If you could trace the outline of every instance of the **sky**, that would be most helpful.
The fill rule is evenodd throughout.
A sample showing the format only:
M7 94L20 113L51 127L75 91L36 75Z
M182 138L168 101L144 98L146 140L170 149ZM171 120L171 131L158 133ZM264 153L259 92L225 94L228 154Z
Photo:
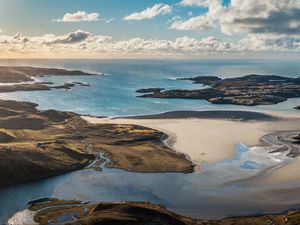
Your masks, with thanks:
M0 0L0 58L127 58L131 57L154 58L158 57L167 58L191 58L238 57L270 57L274 56L283 58L298 56L300 52L300 0L143 0Z

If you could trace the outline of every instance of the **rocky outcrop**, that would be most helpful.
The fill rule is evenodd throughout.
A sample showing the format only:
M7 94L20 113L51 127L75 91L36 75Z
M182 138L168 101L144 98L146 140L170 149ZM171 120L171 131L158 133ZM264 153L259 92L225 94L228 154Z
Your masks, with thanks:
M300 105L299 105L295 107L295 109L300 110Z
M145 89L140 89L135 92L139 93L158 93L164 90L164 88L147 88Z
M289 98L300 97L300 78L293 78L271 75L247 75L247 76L232 78L221 79L216 77L211 77L211 79L205 76L202 80L200 77L192 78L184 78L198 83L202 83L210 86L209 88L194 90L171 90L156 92L145 94L138 97L151 98L174 98L197 99L207 100L213 104L230 104L251 106L276 104L285 101Z
M77 85L74 83L65 83L62 85L50 87L53 89L62 89L69 90Z
M179 78L176 80L187 80L194 81L192 82L196 84L211 85L223 79L220 78L215 76L196 76L198 77L186 78Z
M0 86L0 93L12 92L21 91L42 91L51 90L51 88L46 85L42 84L16 84L14 85L6 85Z
M49 87L52 89L62 89L69 90L76 86L77 85L81 86L82 87L90 87L91 85L87 83L79 82L72 82L68 83L64 83L63 85L53 86Z

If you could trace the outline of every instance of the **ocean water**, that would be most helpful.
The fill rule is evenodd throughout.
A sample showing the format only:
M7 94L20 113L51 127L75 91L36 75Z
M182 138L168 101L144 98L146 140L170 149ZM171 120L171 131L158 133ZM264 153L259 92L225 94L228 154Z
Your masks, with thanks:
M137 89L159 87L167 89L196 89L203 88L203 86L189 81L179 81L175 78L182 77L191 77L205 75L214 75L225 78L250 74L274 74L292 77L296 77L300 76L300 64L296 62L268 61L224 60L136 60L132 59L130 60L0 60L0 65L21 65L47 67L74 69L80 69L88 72L103 73L106 75L90 76L72 76L50 77L39 78L39 81L48 81L58 84L77 81L91 84L91 87L84 87L78 86L69 91L61 90L7 93L0 94L0 98L35 102L39 104L39 109L55 109L69 111L97 116L125 116L151 114L177 110L217 110L221 109L226 110L273 111L278 111L292 113L299 113L293 107L300 104L300 99L290 99L283 103L277 105L248 107L244 106L222 105L213 105L204 100L166 99L151 99L137 98L138 93L135 92Z

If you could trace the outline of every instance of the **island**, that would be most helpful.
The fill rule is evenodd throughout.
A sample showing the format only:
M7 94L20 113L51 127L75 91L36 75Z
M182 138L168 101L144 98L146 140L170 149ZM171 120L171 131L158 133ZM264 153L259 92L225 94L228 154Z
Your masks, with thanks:
M0 82L8 85L0 85L0 93L14 92L19 91L48 91L54 89L62 89L69 90L77 85L82 86L92 86L88 83L76 82L76 81L55 86L50 86L54 84L50 82L35 82L35 78L46 76L92 76L96 74L87 73L79 70L71 70L59 69L45 68L23 67L10 67L0 66Z
M180 78L177 80L190 80L197 84L209 85L209 87L193 90L183 90L179 89L173 90L157 91L160 89L149 89L149 92L137 97L148 98L170 98L193 99L199 99L206 100L213 104L229 104L250 106L261 105L268 105L275 104L286 101L289 98L293 98L300 97L300 78L291 78L274 75L257 75L253 74L240 77L222 79L217 77L202 76L191 78ZM148 90L146 89L137 90L138 94L143 90Z

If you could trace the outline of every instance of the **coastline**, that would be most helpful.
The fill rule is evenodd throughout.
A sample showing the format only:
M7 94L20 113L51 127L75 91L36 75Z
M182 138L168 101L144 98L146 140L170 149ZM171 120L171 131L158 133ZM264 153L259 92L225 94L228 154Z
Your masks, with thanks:
M115 117L112 119L185 119L189 118L200 119L216 119L214 120L220 119L225 120L248 121L271 121L281 119L276 115L270 115L266 113L265 113L250 111L225 110L208 110L202 111L190 110L186 110L184 111L170 111L162 113L157 114L143 115L123 117Z
M90 125L77 114L69 112L65 112L54 110L48 110L42 111L37 109L37 104L26 102L21 102L5 100L0 100L0 145L0 155L2 159L0 163L3 172L0 176L0 186L3 186L36 179L44 178L83 168L93 159L98 152L104 152L109 155L111 161L107 166L110 168L117 168L134 172L155 173L173 172L184 173L193 173L194 165L185 155L174 151L163 143L166 138L166 134L153 129L142 126L130 125L123 125L121 126L112 124Z
M251 146L261 145L260 137L276 131L289 130L295 130L300 127L300 123L292 119L282 119L264 114L260 117L255 113L255 120L239 118L237 116L233 119L229 119L230 111L221 111L216 118L209 114L212 111L204 111L200 113L196 111L189 111L188 113L172 112L162 114L145 116L141 116L126 118L101 118L86 116L81 117L90 123L99 124L111 123L114 124L133 124L153 128L169 135L168 144L175 150L188 155L191 160L196 163L214 163L234 157L236 154L235 145L241 143ZM236 115L247 115L251 118L252 112L240 112ZM199 118L194 118L196 114ZM208 114L210 119L206 118Z
M157 161L161 160L160 163L153 164L149 167L131 169L127 164L120 165L110 165L110 167L124 169L122 170L141 172L145 173L154 168L158 168L163 164L169 163L169 167L155 172L159 173L168 172L190 172L189 162L184 163L188 165L183 166L175 171L169 169L175 169L171 166L183 159L182 155L185 155L194 162L201 165L203 163L216 163L236 156L235 144L242 143L251 146L261 145L260 138L265 135L276 131L300 129L300 121L282 115L284 118L276 114L270 115L263 113L240 111L224 111L173 111L154 115L126 117L122 118L98 118L87 116L80 117L91 123L103 125L120 124L125 125L117 128L116 134L112 132L112 135L119 135L119 128L123 131L128 129L141 134L149 128L159 131L168 135L170 137L166 141L167 146L173 149L163 149L174 156L171 156L177 160L168 162L169 158L164 158L156 152L157 156L150 158L153 156L144 156L150 163L153 159ZM285 181L286 175L293 171L293 176L288 177L288 181L298 178L296 168L300 162L297 158L294 163L289 164L275 171L263 182L280 182ZM140 144L139 140L133 139L136 146L131 152L125 152L132 155L131 162L136 165L140 162L140 158L150 150L147 149L140 155L137 151L144 143ZM119 149L114 153L117 161L125 161L122 155L124 149ZM124 143L128 140L118 140L111 151L118 148L117 146L125 143L127 148L132 142ZM108 126L106 132L114 131L115 126ZM173 150L180 154L181 159L175 158ZM98 148L107 147L109 145L103 145L100 143ZM140 126L142 127L126 127L126 125ZM154 141L157 146L161 147L159 142ZM134 159L137 155L139 160ZM113 159L111 154L107 153Z

